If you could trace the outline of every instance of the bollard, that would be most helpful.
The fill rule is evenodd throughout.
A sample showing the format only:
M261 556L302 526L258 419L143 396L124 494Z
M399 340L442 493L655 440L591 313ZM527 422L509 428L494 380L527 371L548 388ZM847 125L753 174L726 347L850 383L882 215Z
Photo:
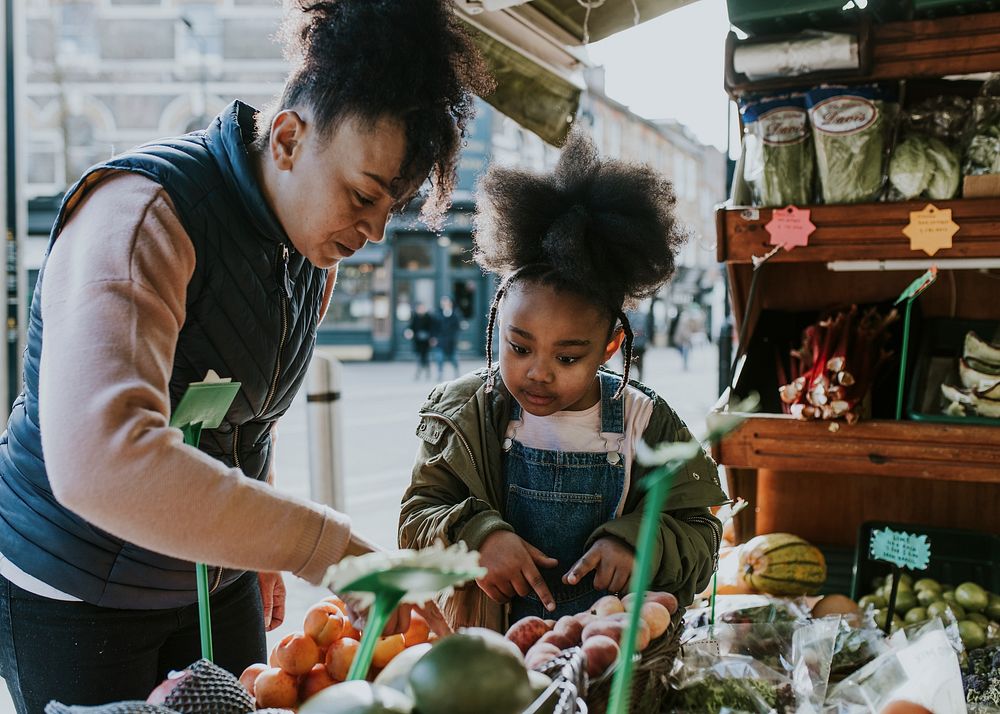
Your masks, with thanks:
M312 499L342 512L345 510L342 421L341 401L342 365L336 358L324 356L317 352L313 355L308 374L307 401L310 474L310 491Z

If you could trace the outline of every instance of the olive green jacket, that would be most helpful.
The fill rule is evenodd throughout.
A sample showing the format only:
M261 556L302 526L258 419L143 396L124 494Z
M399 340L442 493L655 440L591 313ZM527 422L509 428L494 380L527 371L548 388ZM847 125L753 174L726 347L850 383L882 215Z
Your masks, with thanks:
M514 530L504 519L506 491L502 465L502 441L509 419L512 397L499 379L492 393L485 391L485 369L435 387L421 409L417 435L421 441L409 488L403 497L399 528L399 545L405 548L424 548L440 540L447 546L463 540L470 549L477 549L489 534L500 529ZM709 456L703 452L678 473L660 519L659 536L655 542L653 588L674 593L685 606L706 586L716 566L722 527L707 508L729 502L719 485L717 467ZM500 629L505 627L505 609L489 600L474 583L465 587L443 603L446 617L456 626L484 626ZM598 527L590 536L587 547L602 536L615 536L635 548L638 538L644 492L639 485L650 469L634 461L623 515ZM656 401L643 439L650 445L692 438L688 429L666 402L642 385L632 382Z

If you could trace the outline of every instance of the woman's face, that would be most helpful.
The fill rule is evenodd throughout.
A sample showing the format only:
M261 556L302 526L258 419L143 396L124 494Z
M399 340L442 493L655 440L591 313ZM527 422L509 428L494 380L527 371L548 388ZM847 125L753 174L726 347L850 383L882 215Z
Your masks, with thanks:
M600 388L596 376L597 370L617 351L622 339L620 331L608 341L609 319L602 311L584 299L571 293L558 291L546 286L525 283L515 285L504 299L500 316L499 345L500 372L504 383L526 412L536 416L546 416L562 410L583 410L595 404L600 399Z
M350 116L343 118L332 132L325 135L300 112L282 111L272 122L270 153L264 167L265 192L274 211L296 250L317 267L330 268L362 248L367 241L381 242L389 215L400 199L389 190L399 175L406 149L405 128L401 122L386 117L372 123Z

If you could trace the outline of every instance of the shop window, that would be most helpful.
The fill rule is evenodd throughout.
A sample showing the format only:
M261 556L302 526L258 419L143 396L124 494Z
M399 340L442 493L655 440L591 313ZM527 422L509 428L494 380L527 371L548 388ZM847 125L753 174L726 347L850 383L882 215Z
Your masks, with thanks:
M476 267L473 257L473 246L471 237L458 237L452 236L450 244L448 248L449 260L449 264L452 269L466 269Z
M396 268L403 270L427 270L433 268L433 252L435 244L428 233L427 239L423 240L411 238L407 240L399 242L395 248L396 262Z
M337 286L332 295L330 305L324 323L325 327L337 329L371 329L373 319L372 266L367 264L360 265L341 265L338 271Z

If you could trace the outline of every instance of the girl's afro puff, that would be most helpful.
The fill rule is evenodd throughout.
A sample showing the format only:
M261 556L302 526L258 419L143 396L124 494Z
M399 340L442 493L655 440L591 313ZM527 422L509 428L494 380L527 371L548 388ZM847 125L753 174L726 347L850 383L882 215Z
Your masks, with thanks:
M505 278L530 265L547 268L543 280L585 296L616 317L622 308L652 295L671 277L675 269L675 255L686 238L674 215L675 197L670 182L648 166L600 158L591 141L578 132L572 133L552 174L539 174L494 165L480 182L476 223L476 260L483 268Z

